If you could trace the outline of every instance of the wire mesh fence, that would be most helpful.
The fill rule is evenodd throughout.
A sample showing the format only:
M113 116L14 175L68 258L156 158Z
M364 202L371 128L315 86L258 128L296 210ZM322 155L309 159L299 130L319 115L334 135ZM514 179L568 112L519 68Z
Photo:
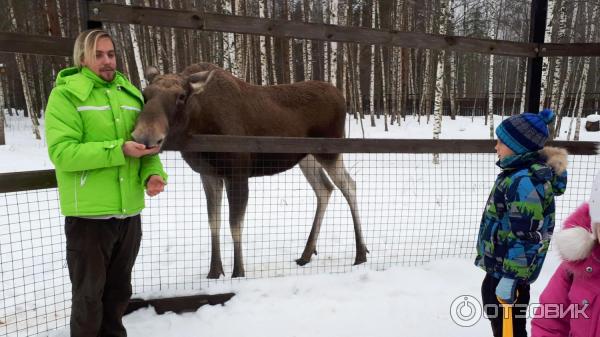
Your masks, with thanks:
M325 213L316 248L317 253L307 265L299 266L295 262L302 254L313 223L318 201L313 190L298 166L280 174L250 179L248 204L246 209L242 235L245 277L232 279L233 259L233 245L229 228L228 202L224 192L221 210L221 252L225 276L217 280L206 278L210 267L211 241L205 195L200 177L181 158L179 152L165 152L160 155L170 178L166 191L157 197L147 200L147 207L142 214L143 232L142 246L133 273L133 296L153 297L191 294L206 291L219 284L250 279L324 273L340 273L365 268L379 270L398 265L417 265L449 257L472 258L482 211L497 173L495 154L440 154L440 164L432 164L432 154L344 154L345 166L356 183L358 206L365 243L369 251L366 263L354 266L356 247L352 216L347 202L339 189L334 189ZM31 336L67 326L70 306L70 284L65 260L64 219L60 214L57 189L41 190L0 194L0 336ZM587 199L595 172L600 169L599 156L569 156L569 181L566 194L557 198L557 225L577 206Z

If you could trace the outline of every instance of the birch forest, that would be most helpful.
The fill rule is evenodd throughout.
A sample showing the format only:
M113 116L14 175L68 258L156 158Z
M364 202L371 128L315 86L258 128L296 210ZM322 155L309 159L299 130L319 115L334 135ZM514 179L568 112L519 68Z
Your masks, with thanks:
M345 94L350 118L359 119L365 127L383 124L388 131L409 116L423 123L434 123L434 139L441 128L442 116L476 116L490 127L490 137L495 127L491 116L523 112L527 58L360 44L330 42L126 24L103 24L115 39L120 69L137 87L144 88L143 69L151 65L166 73L180 71L195 62L212 62L253 84L266 85L288 83L311 79L329 81ZM524 42L528 42L531 1L525 0L369 0L115 0L106 2L138 6L191 10L222 14L371 28ZM70 58L6 53L0 53L0 124L5 126L4 114L23 114L32 120L33 137L40 138L37 126L58 71L72 64ZM574 115L576 121L599 110L599 57L555 57L544 59L542 96L540 107L550 107L558 113L555 129L560 130L562 117ZM75 38L85 24L79 14L80 0L0 0L0 31ZM558 43L599 42L600 0L549 0L547 26L545 41ZM579 138L576 131L569 139Z

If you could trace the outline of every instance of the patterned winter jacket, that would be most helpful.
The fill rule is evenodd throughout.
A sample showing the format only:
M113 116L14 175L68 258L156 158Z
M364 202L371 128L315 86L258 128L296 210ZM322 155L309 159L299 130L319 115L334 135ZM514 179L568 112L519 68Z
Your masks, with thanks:
M521 283L532 283L537 279L546 255L554 228L555 216L555 196L563 194L566 188L567 178L567 152L562 149L547 147L538 152L532 152L507 157L497 163L502 170L494 184L483 214L479 232L475 264L497 278L506 277L514 279Z

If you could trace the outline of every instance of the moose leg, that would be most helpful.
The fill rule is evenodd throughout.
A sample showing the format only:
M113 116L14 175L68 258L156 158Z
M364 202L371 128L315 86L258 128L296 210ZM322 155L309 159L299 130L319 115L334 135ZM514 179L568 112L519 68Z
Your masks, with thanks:
M308 155L298 163L304 175L314 191L317 198L317 207L310 234L301 257L295 261L298 265L302 266L310 262L312 255L316 253L316 244L324 214L328 204L329 199L334 187L333 185L327 177L325 172L320 164L315 159L312 155Z
M229 214L230 228L234 246L234 267L232 277L244 277L245 273L243 261L242 246L242 235L243 221L248 200L248 176L237 176L225 180L225 186L229 204Z
M364 242L358 210L356 194L356 184L345 168L342 155L340 153L336 159L316 157L321 163L334 183L341 191L348 203L350 208L354 224L355 237L356 243L356 252L355 265L363 263L367 261L365 254L369 252Z
M202 174L201 177L205 193L207 200L208 216L211 233L211 254L210 269L207 278L212 279L218 279L221 275L225 275L223 271L220 249L220 243L221 209L223 186L223 179L216 177Z

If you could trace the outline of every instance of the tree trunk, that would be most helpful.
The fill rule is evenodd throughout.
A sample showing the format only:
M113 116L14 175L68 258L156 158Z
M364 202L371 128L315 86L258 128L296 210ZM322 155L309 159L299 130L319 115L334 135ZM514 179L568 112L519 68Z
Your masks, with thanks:
M133 24L129 24L129 33L131 41L135 63L135 66L141 89L143 90L147 85L146 81L144 77L144 66L142 62L135 26ZM125 0L125 4L128 6L131 6L131 0ZM130 73L129 76L133 81L133 74Z
M388 124L388 114L389 106L388 97L385 93L383 96L383 102L384 126L384 131L389 131ZM389 73L385 73L385 67L382 67L383 72L382 74L383 84L384 82L384 87L388 87L389 85ZM382 55L381 62L384 63L384 54L382 50L381 57ZM382 49L384 48L383 46Z
M526 64L530 61L526 58L524 62L525 63L523 69L523 75L521 83L522 83L521 88L521 97L520 108L519 112L523 112L525 111L526 91L527 73L527 69L528 65Z
M289 44L289 40L286 38L274 38L275 66L275 72L277 84L290 83ZM276 19L286 20L288 11L287 6L287 1L273 0L273 6L274 10L273 17Z
M456 56L455 52L450 52L450 56L449 60L450 64L450 75L448 87L450 89L448 90L450 99L450 115L452 120L456 119L457 106L456 105L456 89L455 91L456 85Z
M489 133L490 139L494 139L495 124L494 121L494 96L493 92L494 84L494 80L495 58L492 53L489 58L488 90L488 116L487 121L489 124ZM489 35L490 39L498 39L499 23L501 16L502 18L504 0L501 0L496 20L495 21L495 25L490 19ZM491 13L487 15L491 19Z
M366 113L368 110L372 117L371 108L371 87L373 70L372 69L372 45L366 44L359 44L360 51L359 66L359 77L362 109ZM373 14L373 4L370 2L363 2L362 11L362 27L366 27L371 28L373 24L372 16Z
M328 81L333 84L337 83L337 64L338 42L328 42L329 57L328 61L329 65L329 76ZM339 25L338 19L338 0L333 0L329 2L330 8L329 10L332 15L327 16L330 21L329 23L335 25Z
M433 134L433 139L439 139L441 133L443 112L443 93L445 84L444 83L445 78L444 74L445 66L445 50L441 50L437 62L437 77L435 85L434 113ZM452 0L441 0L440 4L441 18L439 34L444 35L446 34L448 22L450 18L448 7L452 7ZM433 153L433 164L439 164L439 153Z
M569 70L569 63L568 57L560 57L556 59L555 66L553 84L553 93L552 97L557 100L555 105L556 113L556 122L558 123L561 118L561 114L565 100L566 90L569 85L569 79L570 75ZM559 30L558 35L560 43L568 39L566 34L568 25L567 20L567 6L561 6L560 11ZM561 82L562 75L564 72L564 81ZM566 69L562 69L564 64L566 64ZM552 127L553 131L556 127ZM552 133L552 137L554 137L554 133ZM576 7L575 8L575 14L576 12Z
M575 99L571 99L565 110L564 115L567 116L571 116L570 122L569 124L569 128L572 128L573 121L574 121L577 108L581 91L581 86L578 80L580 80L582 76L576 76L573 82L576 89L575 95ZM577 70L580 74L582 71L579 61L577 64ZM560 136L560 131L561 127L560 126L556 130L556 134ZM570 131L568 135L568 140L570 140ZM584 64L581 62L581 66Z
M176 37L176 33L174 28L170 28L171 40L170 48L171 68L171 72L175 74L178 70L177 65L177 54L176 52L177 48ZM169 4L168 8L171 9L175 9L174 0L169 0Z
M163 43L161 27L153 27L149 29L149 34L151 33L153 37L152 46L152 56L156 63L152 65L157 67L161 73L165 73L165 68L163 58L168 58L166 53L164 51L162 43ZM159 8L161 0L155 0L155 6ZM145 4L148 8L150 5L149 0L145 0Z
M293 72L293 77L295 82L304 81L305 79L305 69L303 41L302 39L291 39L292 47L292 54L293 62L292 66ZM293 21L303 21L303 8L302 3L299 1L294 3L294 7L292 13L292 17L291 17Z
M7 124L4 112L5 107L4 90L3 80L4 74L4 69L2 66L0 69L0 145L5 145L5 126L7 126Z
M312 75L311 79L323 81L324 77L324 46L323 41L317 40L312 40L311 44L312 62ZM312 18L312 22L319 24L323 23L323 1L313 1Z
M60 13L60 8L59 3L55 0L45 0L46 4L47 11L48 29L51 36L63 37L65 36L63 20L62 16ZM53 68L55 66L60 69L64 68L68 62L68 58L64 57L52 57L53 63Z
M542 71L542 78L540 100L539 106L542 108L546 108L546 91L548 84L548 80L549 64L550 58L544 56L543 60ZM544 41L547 43L552 41L552 30L554 14L554 10L555 0L548 0L547 11L546 28Z
M517 98L516 91L519 87L520 82L519 81L520 77L521 65L521 60L517 58L516 63L515 80L513 94L513 99L511 109L511 113L509 114L514 115L516 112L516 102Z
M420 102L419 107L418 117L417 119L420 124L420 117L425 113L429 115L429 111L424 111L428 108L426 102L429 96L428 90L429 86L430 71L431 65L430 67L431 59L431 52L428 48L424 52L425 63L425 67L423 75L423 83L421 87L422 89Z
M32 123L32 131L35 136L36 140L41 140L41 135L39 129L39 123L35 109L33 105L33 100L31 90L34 88L30 85L28 77L28 73L25 66L24 55L16 53L14 55L21 81L22 88L26 103L26 110L28 113ZM13 31L19 31L13 5L14 4L13 0L9 0L9 12L10 18L12 25Z
M269 36L264 36L264 49L265 67L264 67L266 74L265 84L270 85L275 84L275 80L273 58L273 39ZM263 17L270 18L269 5L269 0L263 0L262 6L263 10Z
M575 130L574 137L574 141L578 141L580 136L581 121L586 94L586 88L588 76L590 65L590 57L584 57L584 62L580 85L581 94L577 114ZM590 23L589 30L589 34L586 41L591 41L596 35L597 31L597 20L600 19L600 9L597 4L595 7L593 16L587 21ZM589 4L585 3L586 8L585 12L589 14Z
M336 48L336 86L342 93L346 93L345 86L346 80L345 82L344 59L345 52L344 49L344 43L339 43L338 41ZM338 1L337 14L338 25L342 25L346 24L345 14L346 12L345 5L345 1ZM347 95L346 100L348 101L349 97Z
M384 102L387 100L388 104L384 106L384 110L387 108L385 112L388 116L392 116L389 103L392 97L392 91L390 77L392 73L391 68L391 47L387 46L381 46L382 60L383 70L384 74L383 89ZM378 2L379 10L380 29L385 30L392 30L392 23L393 5L391 0L383 0Z

